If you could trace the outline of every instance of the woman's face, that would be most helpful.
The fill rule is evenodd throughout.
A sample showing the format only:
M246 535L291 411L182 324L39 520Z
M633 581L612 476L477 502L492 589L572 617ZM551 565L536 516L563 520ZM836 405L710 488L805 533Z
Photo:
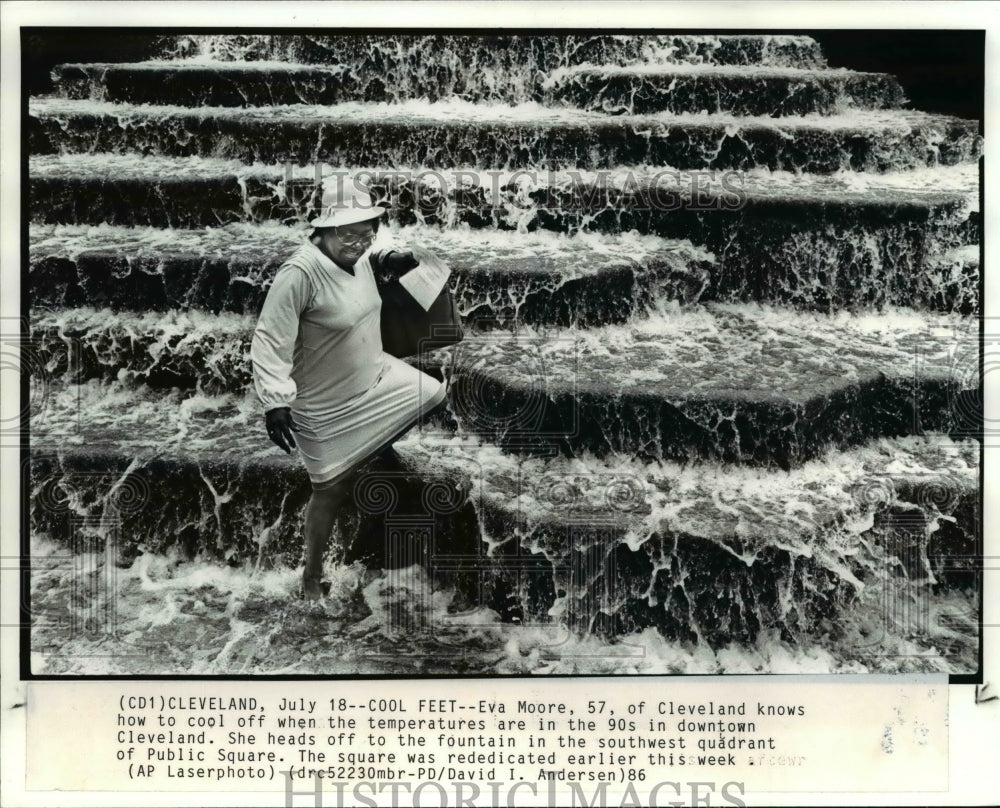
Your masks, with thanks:
M329 229L322 235L320 245L326 254L331 257L334 262L343 267L352 267L372 244L375 238L375 232L372 221L365 221Z

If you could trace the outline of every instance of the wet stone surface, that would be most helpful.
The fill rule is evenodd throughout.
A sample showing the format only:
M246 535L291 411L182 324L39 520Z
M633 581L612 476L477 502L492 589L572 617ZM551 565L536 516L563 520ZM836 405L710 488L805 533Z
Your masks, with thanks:
M390 84L383 73L366 72L341 61L327 65L309 65L268 61L246 62L157 61L132 64L62 64L54 72L58 95L66 98L157 105L243 107L299 104L328 105L351 101L396 102L419 97L434 101L455 97L470 101L500 101L516 103L534 100L617 114L657 112L729 112L733 114L775 116L815 113L828 114L852 108L866 109L899 108L903 100L902 90L892 76L837 70L809 70L768 66L734 67L700 64L645 63L641 65L558 67L548 77L527 67L490 76L451 66L407 71L407 79ZM577 64L582 53L567 57Z
M430 246L448 262L453 272L451 284L466 327L508 325L521 322L560 325L596 325L622 321L664 297L693 303L710 280L711 255L687 242L634 235L624 238L583 235L571 238L550 233L526 234L516 241L492 232L458 233L418 227L396 229L381 236L376 249L405 249L414 244ZM298 228L237 226L198 231L54 226L36 226L32 233L31 270L32 302L37 307L95 306L114 310L157 311L189 309L257 315L276 270L303 242L306 233Z
M360 675L899 672L976 673L979 649L982 392L979 385L979 123L902 110L899 87L891 77L827 69L813 39L781 36L343 36L191 35L160 42L160 63L69 65L56 72L57 93L29 101L31 360L30 560L34 673ZM302 512L310 490L300 463L265 440L246 353L256 308L277 265L301 234L324 174L382 167L460 174L446 191L429 179L373 177L374 194L391 209L384 235L425 244L450 259L468 335L460 346L413 360L449 385L448 408L357 472L324 564L329 591L318 605L299 599Z
M35 451L32 461L32 528L67 542L75 535L112 536L109 550L118 566L130 564L139 553L175 552L186 559L209 558L235 565L250 563L266 569L279 565L294 567L301 561L303 511L311 490L303 470L276 458L218 459L203 457L188 461L171 452L148 447L128 453L110 443L98 451L68 451L58 455ZM392 544L401 540L387 530L387 517L418 522L433 540L423 551L440 555L475 558L479 552L475 512L469 503L470 483L455 475L427 474L378 456L364 465L350 482L351 494L335 528L331 554L337 561L363 561L374 568L398 567L406 557L416 555L407 563L430 562L417 551ZM385 513L378 498L387 482L395 493L398 513ZM427 501L440 506L427 513ZM456 564L453 571L458 576L463 564Z
M723 116L609 116L528 105L499 113L496 108L452 103L439 104L365 105L347 103L332 107L193 108L118 105L51 98L32 100L26 127L27 145L33 154L76 152L133 152L169 156L226 157L248 163L328 163L334 165L420 165L441 168L465 165L493 169L550 168L604 169L622 165L660 165L683 169L770 169L824 174L842 170L883 172L977 160L982 146L977 122L902 110L855 112L842 116L770 119Z
M832 445L845 447L879 436L968 429L978 416L975 339L956 315L806 315L760 307L714 306L666 312L622 326L472 334L456 347L412 359L433 373L450 377L449 399L452 412L467 433L484 436L513 451L634 452L647 459L713 459L792 466ZM248 354L252 318L179 312L112 315L104 310L81 310L36 315L33 325L36 360L52 379L103 379L206 394L249 391L251 381Z
M693 180L640 173L623 187L582 176L572 184L566 177L527 193L506 192L498 201L488 189L445 195L405 182L376 185L374 192L390 206L390 220L406 225L421 221L445 228L417 231L464 275L463 310L471 313L494 284L486 279L506 277L516 300L550 266L571 287L548 292L538 286L524 316L535 322L600 322L601 314L587 315L586 308L602 305L575 276L614 251L624 261L618 272L643 259L627 255L636 240L590 242L600 256L553 248L537 235L491 236L492 228L627 236L633 230L671 240L690 240L715 256L717 265L706 273L704 264L653 261L633 290L644 294L662 283L661 297L684 301L754 301L827 311L900 305L971 314L978 310L978 265L948 260L945 255L978 239L978 211L969 210L973 173L938 170L919 180L896 175L858 187L845 177L795 182L791 177L717 176L692 196ZM128 179L102 174L87 180L79 174L100 166L63 160L41 168L32 181L32 216L41 222L80 222L77 230L35 230L32 260L35 268L51 257L35 276L46 286L40 302L49 302L49 294L73 295L73 271L63 258L76 262L79 286L109 273L120 278L96 298L69 296L63 306L86 302L119 306L148 299L151 307L202 305L211 310L253 310L255 286L293 248L295 227L275 229L278 220L302 227L311 192L306 187L283 190L280 176L243 175L219 165L206 167L208 177L165 179L157 173ZM85 222L105 220L120 225L199 226L210 222L214 237L178 232L171 244L157 231L134 236L85 230ZM477 314L508 320L507 306L494 294L492 304ZM260 229L217 226L244 219L273 218ZM482 252L473 238L451 228L457 223L482 231ZM71 243L60 251L51 246L61 232ZM86 254L82 239L100 254ZM112 261L102 249L122 253ZM163 170L181 170L168 160Z
M51 536L55 544L37 543L33 559L36 647L49 672L139 664L141 672L170 672L184 663L204 672L316 671L341 652L340 662L324 672L511 670L502 646L515 640L549 647L543 658L570 662L587 636L607 645L599 670L627 666L628 649L674 648L685 657L737 648L756 654L773 643L804 652L827 631L828 663L870 670L962 669L974 655L975 627L965 604L976 601L975 577L955 564L977 545L976 451L940 438L928 441L905 440L843 456L832 455L794 475L734 472L721 478L711 469L648 467L639 498L606 497L641 469L546 461L521 465L522 496L507 486L500 463L483 463L485 495L474 508L480 519L450 530L474 537L480 550L419 560L421 541L396 549L395 565L372 559L350 562L338 540L326 566L332 589L325 604L310 607L295 599L295 572L280 564L268 572L280 547L269 541L262 556L211 563L216 549L166 545L125 558L107 555L109 537L140 534L121 520L156 505L135 481L151 467L138 466L119 476L124 463L108 454L103 461L65 458L54 476L43 457L35 468L37 509L53 498L44 482L55 477L76 518L70 531L58 533L54 507L37 523L35 536ZM875 599L932 596L939 609L929 626L865 626ZM171 480L163 495L187 502L198 479L180 463L173 477L157 468L154 480ZM423 463L426 449L402 446L404 456ZM911 645L903 660L894 658L901 631ZM540 510L530 500L548 491ZM238 490L232 517L243 511ZM409 482L393 477L401 495Z
M760 65L814 68L826 65L817 42L809 37L762 35L680 35L640 36L618 35L549 35L543 36L429 36L411 35L353 36L228 35L181 37L170 52L175 56L213 66L267 60L285 64L327 65L345 68L360 83L366 98L458 95L464 98L514 103L535 97L539 83L551 70L586 63L624 65L646 61L680 64Z
M947 598L975 597L975 574L961 563L976 546L978 446L939 435L885 441L846 453L830 453L790 473L750 468L642 463L630 458L518 459L478 441L455 441L439 429L411 434L397 445L400 460L379 459L360 473L351 512L338 522L326 569L332 580L331 603L315 611L298 606L294 594L301 514L308 486L296 463L262 441L255 402L228 397L192 399L94 384L50 391L38 415L37 444L31 470L33 532L60 547L37 556L41 636L56 636L71 621L75 639L63 651L117 643L101 634L101 592L117 586L118 604L141 630L120 628L118 639L149 647L149 664L167 669L189 656L158 638L175 619L197 642L198 659L265 670L275 620L284 627L284 643L322 654L339 640L310 634L323 625L360 643L343 661L374 671L381 663L410 671L423 650L451 647L440 669L491 669L503 659L492 643L519 626L548 647L589 635L624 647L646 630L684 648L752 647L775 636L794 647L807 647L818 631L867 604L869 583L879 597L886 586L903 598L908 586ZM103 578L79 604L67 589L76 568L66 562L87 554L86 574ZM941 663L969 646L953 614ZM473 647L495 648L483 658L464 658L454 632L469 632ZM406 636L403 660L392 660L391 640ZM406 522L409 534L386 532L393 520ZM151 411L176 412L170 420L150 419ZM75 425L61 411L87 412ZM711 577L726 581L722 590L706 588Z
M584 109L614 114L725 112L738 115L775 117L815 113L829 115L851 109L889 109L901 107L904 93L895 78L885 74L861 73L839 70L806 71L789 69L701 68L673 69L666 65L642 65L633 67L581 67L561 70L549 78L544 85L553 101Z

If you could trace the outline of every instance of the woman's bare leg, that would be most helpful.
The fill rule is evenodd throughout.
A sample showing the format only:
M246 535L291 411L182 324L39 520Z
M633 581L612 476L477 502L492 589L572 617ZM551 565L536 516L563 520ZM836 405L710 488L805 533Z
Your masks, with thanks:
M332 485L315 485L305 513L305 560L303 576L303 591L306 598L317 599L322 596L322 562L338 512L350 487L356 478L349 476ZM393 469L403 468L402 460L393 448L393 443L408 429L385 444L377 453L384 464ZM425 414L425 419L443 410L446 402L442 401L430 412Z
M334 485L314 489L306 509L304 530L305 550L305 560L303 576L303 592L306 598L317 599L321 597L322 562L333 528L337 513L346 494L346 485L342 482Z

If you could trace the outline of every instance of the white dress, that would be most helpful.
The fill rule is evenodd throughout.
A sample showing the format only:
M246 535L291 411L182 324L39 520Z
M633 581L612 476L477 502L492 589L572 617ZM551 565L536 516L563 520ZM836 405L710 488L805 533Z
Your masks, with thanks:
M330 260L314 244L307 242L280 268L268 292L252 339L251 354L256 392L265 410L286 406L291 408L299 451L314 484L331 483L417 423L420 418L444 399L445 389L442 383L383 351L380 330L380 300L368 252L355 264L353 276Z

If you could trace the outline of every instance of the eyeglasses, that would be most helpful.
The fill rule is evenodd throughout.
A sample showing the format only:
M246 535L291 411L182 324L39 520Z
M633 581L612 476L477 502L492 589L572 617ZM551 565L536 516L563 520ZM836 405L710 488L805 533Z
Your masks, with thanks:
M335 233L344 246L351 247L362 245L369 245L373 243L376 238L376 234L372 233L363 235L355 235L349 234L343 235L338 231Z

